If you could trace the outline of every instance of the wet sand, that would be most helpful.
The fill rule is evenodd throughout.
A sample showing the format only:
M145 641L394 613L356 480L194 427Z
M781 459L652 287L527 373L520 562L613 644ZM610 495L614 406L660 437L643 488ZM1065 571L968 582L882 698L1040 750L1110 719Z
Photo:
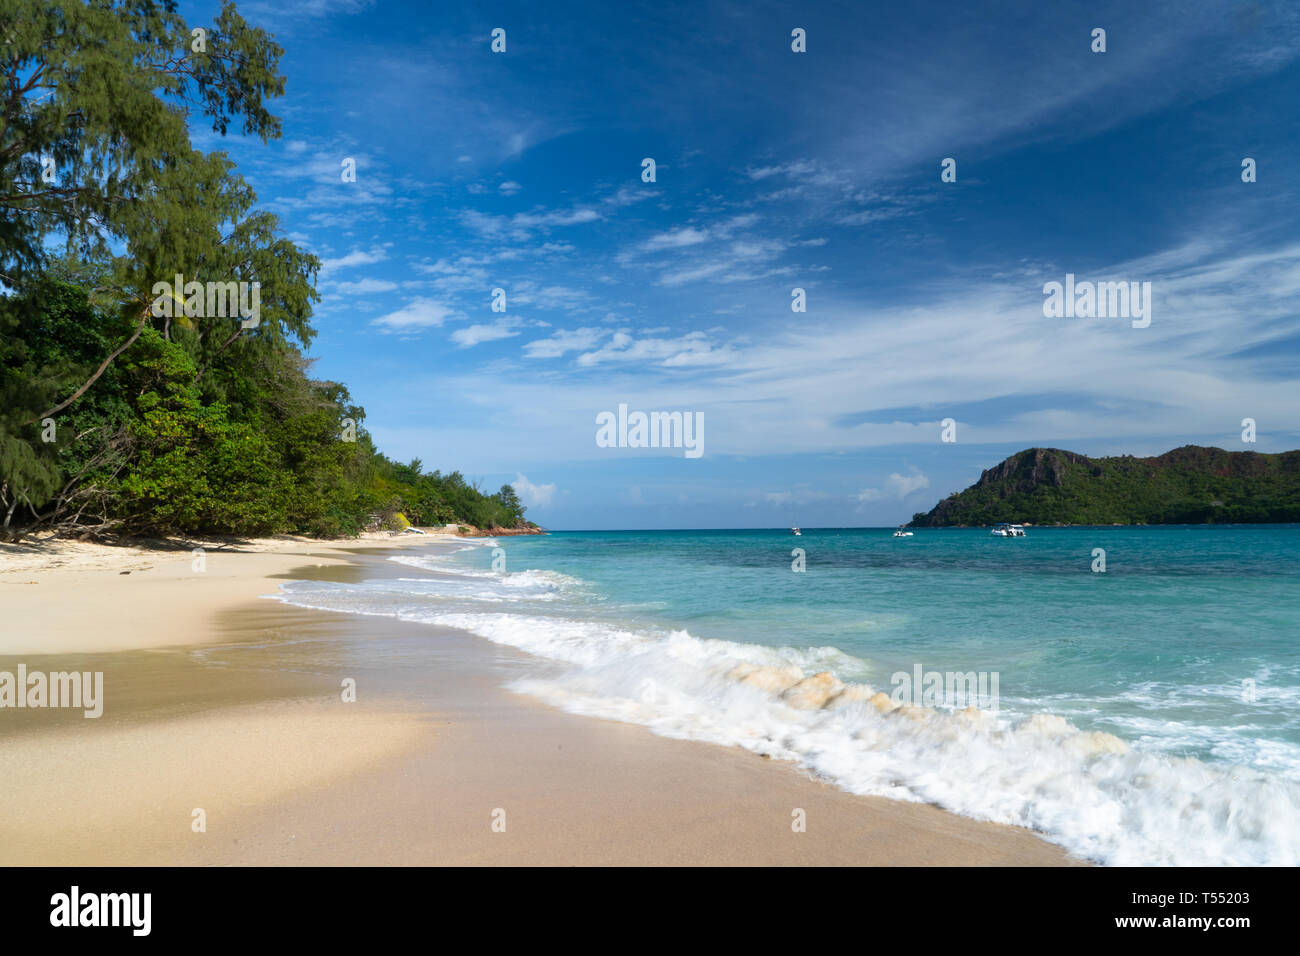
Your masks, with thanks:
M783 764L733 748L656 737L643 727L564 714L500 687L530 666L528 656L463 633L388 619L312 611L257 598L286 577L356 578L394 573L389 547L440 547L440 542L412 538L340 543L280 539L222 555L197 575L189 553L100 554L59 567L32 559L15 571L0 566L0 604L7 620L0 638L0 669L103 671L105 714L97 720L69 710L0 710L0 864L583 865L1070 865L1071 857L1026 830L968 820L930 806L850 795ZM356 702L343 701L344 681L355 681ZM806 832L791 829L797 810L806 818Z

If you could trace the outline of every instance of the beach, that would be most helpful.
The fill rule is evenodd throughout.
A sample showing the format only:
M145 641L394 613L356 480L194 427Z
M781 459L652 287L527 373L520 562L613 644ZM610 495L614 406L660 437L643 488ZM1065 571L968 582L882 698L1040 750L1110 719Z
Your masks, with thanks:
M399 572L389 557L433 552L446 544L438 537L372 535L342 542L283 537L203 546L201 564L190 546L121 548L65 543L0 548L0 671L103 673L102 716L89 718L77 708L0 708L0 773L6 782L0 826L0 864L145 865L1068 865L1080 862L1028 830L961 817L930 805L851 794L785 762L732 747L656 735L644 726L566 713L502 686L530 672L530 655L458 630L373 615L339 614L267 600L286 581L358 582Z

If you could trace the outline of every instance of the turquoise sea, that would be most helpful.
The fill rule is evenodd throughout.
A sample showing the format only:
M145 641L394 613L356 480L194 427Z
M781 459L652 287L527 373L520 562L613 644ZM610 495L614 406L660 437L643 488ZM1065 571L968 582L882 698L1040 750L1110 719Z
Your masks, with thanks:
M912 537L894 538L891 529L696 531L565 532L536 537L442 541L392 559L410 568L397 579L350 584L293 582L282 596L292 603L455 626L536 655L537 671L511 686L569 711L645 724L660 734L736 745L790 761L851 791L931 802L965 815L1032 827L1081 856L1111 864L1300 864L1300 525L1029 528L1025 538L995 538L985 529L918 529ZM962 699L963 676L984 678L979 696Z

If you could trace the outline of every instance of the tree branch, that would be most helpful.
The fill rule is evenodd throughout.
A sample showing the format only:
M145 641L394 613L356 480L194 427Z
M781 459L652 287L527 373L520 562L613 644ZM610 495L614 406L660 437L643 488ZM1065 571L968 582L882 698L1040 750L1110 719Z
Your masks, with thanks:
M23 422L22 426L33 424L53 415L61 411L80 397L98 380L113 360L130 346L142 333L150 313L150 308L146 307L141 316L135 331L122 345L108 356L90 378L71 396L59 404L27 421Z

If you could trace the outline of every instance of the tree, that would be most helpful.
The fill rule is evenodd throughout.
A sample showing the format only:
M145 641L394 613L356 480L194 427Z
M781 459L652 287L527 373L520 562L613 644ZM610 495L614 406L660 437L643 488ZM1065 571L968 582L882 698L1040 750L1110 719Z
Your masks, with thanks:
M512 526L518 523L522 519L526 509L522 504L516 492L510 484L504 484L495 497L505 509L509 519L507 526Z
M279 135L280 124L264 103L284 90L277 64L282 51L265 32L249 27L229 1L211 26L191 31L171 0L7 0L0 39L0 280L30 301L58 240L93 279L87 297L107 331L91 361L70 361L68 354L35 355L19 340L0 349L6 405L0 415L0 504L10 518L20 502L33 509L54 492L58 476L38 438L42 422L67 413L153 325L167 342L175 339L193 359L196 381L222 356L250 366L267 363L269 354L296 354L291 340L308 345L313 334L309 321L318 261L278 235L276 217L254 210L256 197L224 154L199 152L190 146L189 121L201 116L223 135L233 120L264 140ZM239 318L186 308L179 317L156 314L157 286L180 275L187 281L258 283L261 302L257 325L247 329ZM229 381L219 379L203 387L216 398Z
M241 119L243 131L266 139L279 136L281 122L266 109L265 99L283 94L284 78L277 69L282 49L263 31L249 27L228 0L211 26L196 34L176 11L175 0L6 0L6 14L0 22L0 79L5 88L0 113L0 207L5 213L0 241L0 270L9 281L45 263L45 240L53 233L90 259L103 255L115 240L130 248L149 240L157 225L171 220L176 197L159 193L157 187L186 162L191 152L188 123L195 112L224 135L233 119Z
M110 264L96 290L132 319L128 335L77 388L37 416L53 416L75 401L138 336L150 318L157 283L181 275L190 280L260 282L268 321L255 334L277 345L287 332L305 343L317 261L275 235L275 217L251 211L256 198L222 153L200 153L190 145L189 123L197 114L223 134L234 119L242 119L243 130L265 139L279 135L280 124L264 101L283 92L284 80L276 68L282 51L265 32L249 27L229 1L211 27L190 29L170 0L9 0L15 14L1 25L0 81L6 88L0 120L0 202L6 226L0 237L0 276L12 287L47 264L49 240L60 239L84 261ZM245 333L240 323L208 319L196 324L189 345L201 368ZM167 338L171 320L159 323Z

